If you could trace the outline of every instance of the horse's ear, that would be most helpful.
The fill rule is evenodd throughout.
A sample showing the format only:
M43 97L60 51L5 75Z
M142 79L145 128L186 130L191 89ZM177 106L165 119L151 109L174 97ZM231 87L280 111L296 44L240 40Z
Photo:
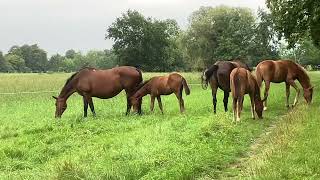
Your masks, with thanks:
M59 99L57 97L53 96L51 96L55 99Z

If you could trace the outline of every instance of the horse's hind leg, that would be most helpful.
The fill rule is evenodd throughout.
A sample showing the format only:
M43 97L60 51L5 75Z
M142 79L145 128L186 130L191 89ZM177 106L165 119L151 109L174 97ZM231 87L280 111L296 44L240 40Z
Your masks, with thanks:
M237 98L233 98L233 121L236 122L237 110Z
M181 89L179 91L175 92L175 94L179 102L180 113L181 112L182 114L185 110L183 97L182 99L182 93L183 87L181 87Z
M154 110L154 106L155 96L153 95L151 95L151 98L150 109L152 113Z
M243 102L244 96L240 96L238 99L237 114L237 122L240 122L240 117L243 105Z
M224 92L224 100L223 98L225 112L229 111L228 110L228 104L229 92L225 91Z
M270 81L266 80L265 81L265 89L264 96L265 100L264 103L264 110L267 110L267 100L269 92L270 85Z
M217 90L218 87L217 87L216 83L210 83L212 91L213 105L214 112L216 115L216 108L217 100L216 96Z
M159 107L162 113L163 115L164 113L163 112L163 108L161 100L161 97L159 96L157 96L157 99Z
M88 117L87 116L88 102L85 97L83 97L84 109L84 117Z
M289 108L289 103L290 89L290 84L286 82L286 107Z

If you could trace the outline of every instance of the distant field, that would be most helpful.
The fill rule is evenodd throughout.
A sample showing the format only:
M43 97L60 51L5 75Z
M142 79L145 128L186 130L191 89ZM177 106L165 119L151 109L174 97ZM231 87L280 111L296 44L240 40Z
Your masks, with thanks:
M200 85L200 73L183 73L191 87L191 95L187 96L183 93L186 109L185 114L180 115L178 103L174 95L162 97L165 115L160 114L157 102L155 106L155 113L150 113L149 106L150 100L149 95L145 97L143 103L144 116L131 115L124 116L126 106L124 93L112 99L106 100L94 99L97 118L93 117L89 110L88 117L84 120L82 98L75 94L68 100L68 108L60 120L54 118L55 109L53 95L58 95L58 92L44 92L60 90L67 79L71 74L61 73L59 74L0 74L0 171L0 179L128 179L204 179L219 178L223 173L226 177L239 175L239 171L230 169L230 165L237 162L241 157L245 156L251 145L257 138L261 136L270 125L278 123L280 116L289 112L285 106L285 84L272 84L269 97L269 109L264 114L264 120L252 120L248 98L246 96L242 118L242 122L236 125L232 123L231 97L229 101L229 112L223 112L223 93L219 90L218 97L217 115L213 115L211 89L203 90ZM315 85L320 85L320 73L315 72L310 74ZM312 111L319 105L319 94L316 87ZM33 92L38 91L40 93L10 94L1 94L2 93ZM146 79L159 73L145 73ZM291 103L295 92L292 88ZM301 97L300 104L305 103ZM248 173L243 176L253 175Z

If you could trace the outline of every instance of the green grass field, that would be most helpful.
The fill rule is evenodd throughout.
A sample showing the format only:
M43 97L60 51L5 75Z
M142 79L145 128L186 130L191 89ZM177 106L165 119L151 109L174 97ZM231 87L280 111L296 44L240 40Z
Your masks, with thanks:
M162 98L165 114L161 114L156 102L155 112L151 114L149 109L150 97L146 96L143 102L144 116L133 115L125 116L126 100L123 92L115 98L106 100L94 99L97 117L93 118L90 110L87 118L83 118L83 109L82 98L75 94L68 100L68 107L61 119L54 119L55 104L52 95L57 95L70 74L0 74L0 93L10 92L57 91L53 93L0 94L0 179L141 179L211 179L237 177L241 178L253 177L267 179L289 178L296 176L286 168L306 165L306 162L297 160L292 162L293 155L308 156L302 151L309 151L308 145L318 147L320 143L318 131L319 123L315 113L319 110L319 95L316 87L314 95L314 103L309 107L303 105L304 101L301 97L299 106L289 112L297 114L295 119L285 116L289 111L285 106L285 84L272 84L269 97L269 109L264 114L264 120L252 120L248 98L246 95L241 124L232 123L231 97L229 101L229 112L225 113L223 109L223 93L218 91L218 104L217 115L212 112L211 89L204 90L198 85L200 81L200 73L183 73L191 87L191 96L184 96L186 110L185 114L180 114L178 102L173 94ZM296 171L302 177L308 177L320 172L316 162L312 162L319 156L313 155L308 173ZM310 73L313 85L320 85L320 73ZM284 123L288 129L295 128L284 135L278 134ZM271 140L290 134L289 138L283 138L290 145ZM260 144L256 150L252 150L252 146L259 140ZM269 150L270 146L278 147L283 151ZM268 157L258 162L257 158L266 157L264 152L270 153ZM250 159L248 152L257 151L252 156L255 160ZM146 73L145 79L155 75L155 73ZM266 135L270 126L277 126ZM304 141L308 137L316 142ZM291 103L295 94L292 88ZM236 164L241 164L236 168L232 168ZM304 142L302 148L300 142ZM247 160L242 160L245 156Z

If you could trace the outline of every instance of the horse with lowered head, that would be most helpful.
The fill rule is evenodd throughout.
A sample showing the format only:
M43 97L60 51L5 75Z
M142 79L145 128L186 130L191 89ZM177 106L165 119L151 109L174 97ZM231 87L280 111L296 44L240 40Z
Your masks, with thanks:
M79 71L74 74L67 80L58 97L53 96L56 100L56 108L55 117L60 118L67 107L67 99L75 92L83 96L84 110L84 117L88 117L87 116L88 103L94 116L96 115L94 108L92 97L97 97L102 99L106 99L111 98L117 95L124 89L126 93L127 99L127 109L126 114L130 113L131 106L132 106L128 98L135 93L138 87L143 81L142 74L140 70L134 67L126 66L121 67L117 67L110 69L104 70L100 70L92 68L85 68ZM142 99L139 99L137 105L138 113L141 113L141 107Z
M150 108L152 112L154 109L154 104L155 98L157 98L158 104L160 109L163 115L163 109L160 95L169 95L173 93L175 94L179 102L180 110L181 114L185 109L184 105L184 101L182 97L182 92L184 87L186 95L190 95L190 90L186 81L180 74L176 73L170 73L169 75L165 76L157 76L150 79L143 83L143 84L139 90L130 98L133 105L135 105L139 103L139 99L148 94L150 94L151 98L151 101ZM134 106L134 110L136 106Z
M290 86L294 87L296 91L296 94L294 102L292 106L295 106L298 101L298 98L300 93L299 89L294 81L297 79L303 88L304 93L304 97L307 103L310 104L312 100L313 88L310 82L310 79L306 72L302 66L292 61L288 60L280 60L276 61L272 60L264 60L257 65L256 71L257 81L260 88L263 80L265 83L265 88L264 97L266 100L269 94L270 82L277 83L285 82L286 86L286 106L289 107ZM267 99L265 103L265 111L267 108Z
M233 69L238 67L242 67L250 71L251 71L250 67L246 64L236 60L234 61L218 61L213 65L209 68L204 71L201 77L202 85L203 89L207 88L208 84L210 84L212 91L214 113L216 113L216 106L217 100L216 95L218 87L219 88L224 91L224 100L223 98L225 112L229 111L228 110L228 101L230 90L231 92L230 85L230 74Z
M233 103L234 121L239 122L240 120L240 116L243 106L244 95L249 94L251 102L251 106L252 118L255 119L255 114L254 112L255 110L259 118L262 118L263 106L263 100L261 100L260 92L260 88L255 78L251 73L251 72L243 68L234 68L230 74L230 84L231 92L233 99Z

